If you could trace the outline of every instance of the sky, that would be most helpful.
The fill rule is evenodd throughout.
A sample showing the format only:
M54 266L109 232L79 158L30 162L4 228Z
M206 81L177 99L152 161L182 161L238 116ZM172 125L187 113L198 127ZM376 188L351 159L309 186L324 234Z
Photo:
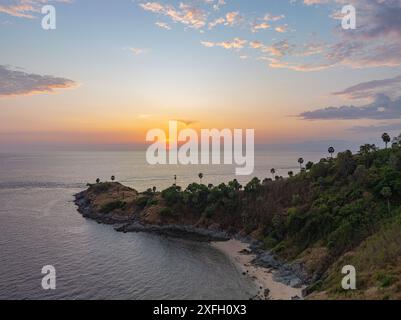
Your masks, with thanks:
M153 128L167 129L168 120L180 120L182 127L188 126L197 130L204 128L255 129L256 144L289 144L308 141L364 141L377 138L385 131L393 135L401 133L401 0L160 0L156 1L126 0L0 0L0 150L11 146L48 145L98 145L145 144L146 132ZM56 30L43 30L41 8L48 3L56 8ZM356 8L356 30L343 29L341 8L349 3Z

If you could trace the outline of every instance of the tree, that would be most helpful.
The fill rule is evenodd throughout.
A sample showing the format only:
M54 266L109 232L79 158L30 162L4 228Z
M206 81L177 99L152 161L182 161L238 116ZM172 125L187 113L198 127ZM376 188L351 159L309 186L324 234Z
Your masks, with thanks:
M111 181L115 182L113 181L115 181L115 176L113 174L111 177Z
M377 147L373 144L367 144L360 146L359 156L360 155L362 156L362 160L364 160L366 168L369 168L372 164L374 160L374 152L378 151L377 150Z
M302 164L304 163L304 159L302 157L298 159L298 163L300 164L300 169L302 172Z
M200 180L200 184L202 184L202 179L204 175L202 174L204 173L199 173L198 176Z
M152 190L154 194L155 193L156 193L157 188L155 187L157 186L153 186Z
M245 191L249 193L256 192L260 189L261 184L260 180L256 177L255 176L245 187Z
M314 162L309 161L306 165L306 167L305 165L306 170L311 170L314 164L312 163Z
M273 179L274 179L276 171L273 167L270 171L273 177Z
M101 183L100 182L100 178L97 178L96 181L97 184Z
M355 170L357 166L357 164L350 150L346 150L345 152L342 152L338 154L336 164L337 173L338 177L341 177L346 178L354 173Z
M393 138L393 148L401 145L401 134L398 136Z
M293 171L289 171L288 174L289 177L293 177L294 175Z
M330 155L331 159L333 159L333 155L335 152L335 148L331 146L331 147L328 148L328 151Z
M390 215L390 199L392 195L392 191L390 187L383 187L381 191L381 194L386 200L387 198L388 212Z
M235 191L239 191L240 190L242 186L239 183L237 179L233 179L235 180L229 182L228 184L229 188Z
M365 144L361 146L360 145L360 149L359 154L364 155L370 154L371 153L377 151L377 146L376 148L375 144Z
M177 184L177 175L174 175L174 186L178 185Z
M382 138L382 139L385 144L385 148L387 149L388 143L391 142L391 138L389 134L388 133L383 133Z

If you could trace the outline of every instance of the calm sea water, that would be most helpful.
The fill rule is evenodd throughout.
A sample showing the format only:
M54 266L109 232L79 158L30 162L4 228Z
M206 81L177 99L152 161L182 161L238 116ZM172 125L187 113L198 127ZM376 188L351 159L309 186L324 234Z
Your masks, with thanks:
M234 166L150 166L146 164L144 152L61 152L30 154L0 154L0 299L246 299L255 293L255 287L248 279L244 278L227 257L207 244L181 240L175 240L148 234L126 234L115 232L112 227L98 224L92 221L83 219L77 212L73 202L73 195L85 188L86 183L95 181L97 177L105 180L114 174L118 181L142 191L153 186L161 189L172 185L174 173L178 176L178 184L185 186L189 183L198 180L197 176L200 171L204 173L203 183L220 183L234 178ZM255 176L262 178L270 175L270 168L275 167L279 174L285 174L288 170L297 168L298 153L259 152L256 156ZM57 275L57 290L45 292L41 287L41 268L46 265L54 265ZM304 155L305 160L317 161L322 154L311 153ZM239 182L247 182L252 177L242 177Z

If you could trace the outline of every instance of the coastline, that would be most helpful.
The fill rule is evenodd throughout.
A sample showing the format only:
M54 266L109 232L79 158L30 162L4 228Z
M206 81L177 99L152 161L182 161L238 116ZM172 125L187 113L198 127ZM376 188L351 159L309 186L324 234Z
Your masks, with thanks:
M297 300L302 299L302 292L305 287L295 288L274 279L274 273L278 271L273 268L267 268L254 264L253 262L257 255L250 251L250 245L239 240L233 239L223 242L211 242L211 246L224 253L236 266L243 276L249 277L256 285L258 289L258 294L254 299L271 300Z
M273 253L263 248L263 244L255 239L234 234L215 226L201 226L193 221L178 221L172 218L166 220L159 214L155 216L153 210L141 210L137 205L140 195L134 190L117 183L110 183L106 185L102 184L92 186L86 190L80 192L75 195L75 202L78 211L85 218L94 220L101 224L111 224L117 232L141 232L157 234L162 236L185 239L200 242L207 242L227 256L234 264L243 276L247 277L254 282L257 294L248 298L256 300L301 300L305 295L306 291L304 290L309 282L308 277L303 271L302 265L296 264L289 264L277 258ZM118 204L118 208L105 212L103 207L111 204ZM125 199L129 198L131 202L130 206L124 205L122 208L120 198ZM160 211L162 207L157 209Z

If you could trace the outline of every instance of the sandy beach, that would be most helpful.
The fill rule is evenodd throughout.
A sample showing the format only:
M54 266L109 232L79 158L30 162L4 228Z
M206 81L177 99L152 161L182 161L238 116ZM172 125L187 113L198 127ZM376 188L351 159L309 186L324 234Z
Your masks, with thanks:
M244 276L251 278L255 283L259 289L259 298L263 299L278 300L291 300L294 296L302 297L302 288L294 288L274 280L273 277L274 270L268 269L254 265L250 262L256 257L252 254L244 253L244 250L249 250L249 245L238 240L230 240L225 242L213 242L212 246L218 249L227 255L236 265Z

